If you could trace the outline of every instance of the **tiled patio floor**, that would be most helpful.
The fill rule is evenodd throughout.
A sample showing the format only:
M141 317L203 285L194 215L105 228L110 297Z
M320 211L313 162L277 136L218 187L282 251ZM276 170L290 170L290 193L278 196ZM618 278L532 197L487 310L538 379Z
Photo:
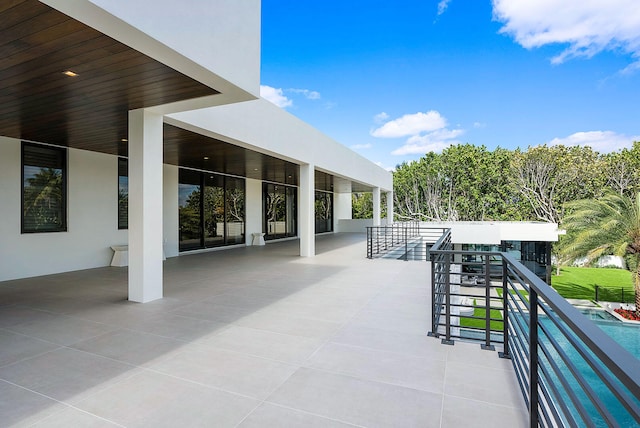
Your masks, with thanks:
M0 426L71 427L352 427L518 427L527 425L526 409L509 362L474 344L440 345L440 341L425 335L429 329L428 263L365 259L364 237L352 234L318 236L316 258L299 258L297 241L178 257L164 262L165 298L145 305L126 301L126 268L103 268L0 283Z

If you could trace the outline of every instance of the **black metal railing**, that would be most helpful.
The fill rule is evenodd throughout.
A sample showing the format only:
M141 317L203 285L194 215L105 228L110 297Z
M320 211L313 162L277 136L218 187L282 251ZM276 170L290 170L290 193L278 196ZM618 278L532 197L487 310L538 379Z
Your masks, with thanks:
M502 348L500 356L511 359L524 397L529 407L531 426L637 426L640 422L640 361L559 295L550 287L511 255L499 252L459 251L454 250L449 231L445 231L441 239L431 247L432 279L432 334L450 345L454 339L481 341L484 348L494 349L496 345ZM629 335L637 335L640 331L630 330Z
M427 261L429 258L429 249L442 235L446 229L441 227L429 227L421 226L418 221L407 221L385 226L379 226L367 227L367 258L391 258L403 260L418 260Z

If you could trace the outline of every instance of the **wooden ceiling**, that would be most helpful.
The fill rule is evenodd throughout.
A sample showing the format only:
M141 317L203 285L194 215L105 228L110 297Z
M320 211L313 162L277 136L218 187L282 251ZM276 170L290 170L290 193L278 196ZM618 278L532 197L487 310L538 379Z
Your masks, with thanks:
M119 143L127 135L128 110L217 94L216 90L204 85L141 53L35 0L3 0L0 4L0 135L114 154L126 155L126 146ZM75 78L62 73L68 70L78 73Z
M164 162L170 164L262 180L294 185L298 184L299 169L297 165L274 157L262 154L240 147L170 125L165 124L163 129L164 141Z
M127 144L121 140L128 138L128 110L218 94L216 90L200 83L151 58L36 0L1 0L0 5L0 135L21 139L118 155L127 156ZM293 185L298 184L298 165L165 124L164 131L164 162L171 164ZM316 172L316 189L332 190L332 176ZM78 74L74 77L64 75L67 70Z

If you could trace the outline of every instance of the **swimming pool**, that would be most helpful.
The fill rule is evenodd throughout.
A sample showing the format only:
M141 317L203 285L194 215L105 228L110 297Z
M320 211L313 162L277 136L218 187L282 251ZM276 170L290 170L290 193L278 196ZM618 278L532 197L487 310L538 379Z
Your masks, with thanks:
M640 325L625 324L609 313L601 309L585 308L587 309L580 309L580 311L617 342L624 348L637 358L640 358Z
M547 331L567 356L581 375L594 390L596 395L601 399L604 405L616 420L620 427L636 426L634 419L623 407L617 398L595 373L584 358L557 329L547 316L539 316L539 322L546 327ZM559 389L554 399L562 398L572 413L576 415L576 408L569 400L568 388L577 396L593 419L591 423L598 427L608 426L599 415L594 406L587 397L582 387L567 365L561 361L557 352L551 348L550 354L540 356L540 364L545 366L549 371L549 376L544 376L547 383L552 383ZM589 319L636 358L640 358L640 326L625 324L604 310L588 308L590 309L580 309ZM551 369L552 360L558 366L566 380L567 384L562 387L557 375ZM550 338L545 335L540 336L541 344L550 346ZM636 396L636 404L640 405Z

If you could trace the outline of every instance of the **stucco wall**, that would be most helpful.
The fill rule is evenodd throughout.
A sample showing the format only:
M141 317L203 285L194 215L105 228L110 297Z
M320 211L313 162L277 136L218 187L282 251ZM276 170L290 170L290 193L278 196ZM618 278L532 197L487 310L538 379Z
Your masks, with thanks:
M301 165L314 164L315 168L328 173L387 191L393 189L392 174L341 144L330 138L313 127L264 99L258 99L239 103L168 115L165 121L172 124L253 150L288 160Z
M109 264L112 256L111 245L127 243L127 231L117 229L117 157L93 152L72 149L68 151L68 232L24 234L20 233L21 187L21 144L19 140L0 137L0 219L0 280L6 280L104 266Z

